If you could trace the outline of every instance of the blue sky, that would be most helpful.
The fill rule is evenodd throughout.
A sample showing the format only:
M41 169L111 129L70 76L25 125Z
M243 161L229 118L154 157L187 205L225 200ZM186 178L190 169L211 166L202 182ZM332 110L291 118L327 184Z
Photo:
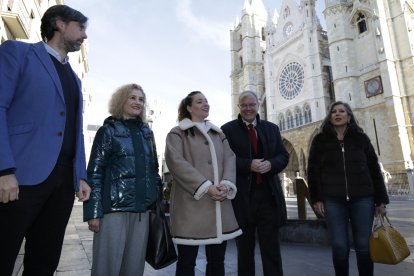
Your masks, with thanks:
M113 91L121 85L133 82L140 84L146 93L149 100L156 99L165 106L164 110L169 114L171 128L175 123L177 108L180 100L193 90L201 90L210 102L210 121L219 126L231 119L230 85L230 45L229 30L233 28L236 17L240 16L244 0L107 0L66 0L65 4L81 11L89 18L88 30L88 52L89 72L84 84L93 96L88 122L92 124L101 124L107 115L107 103ZM282 0L262 0L268 11L279 10ZM319 0L317 4L319 16L321 15L323 0Z

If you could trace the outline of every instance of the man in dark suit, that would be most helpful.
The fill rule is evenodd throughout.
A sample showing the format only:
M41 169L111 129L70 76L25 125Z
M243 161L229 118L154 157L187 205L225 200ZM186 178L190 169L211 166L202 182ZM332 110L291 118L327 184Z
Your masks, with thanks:
M263 275L268 276L283 275L279 238L279 227L287 222L286 207L280 180L277 174L287 166L289 159L289 155L285 148L277 125L261 119L258 114L259 103L256 95L253 91L243 91L239 97L239 103L240 113L236 119L225 124L221 127L232 149L236 155L236 166L237 174L236 185L238 190L233 203L235 214L240 227L242 228L243 234L235 239L238 253L238 276L247 276L255 275L255 262L254 258L255 236L257 232L263 267Z
M25 237L24 275L53 275L59 262L65 230L73 205L75 192L81 202L89 199L90 189L86 182L86 170L82 124L82 109L83 105L81 84L68 62L67 52L78 51L87 36L85 32L87 19L82 13L64 5L49 7L42 18L41 27L42 42L32 44L16 41L7 41L0 45L0 235L0 275L12 275L15 260Z

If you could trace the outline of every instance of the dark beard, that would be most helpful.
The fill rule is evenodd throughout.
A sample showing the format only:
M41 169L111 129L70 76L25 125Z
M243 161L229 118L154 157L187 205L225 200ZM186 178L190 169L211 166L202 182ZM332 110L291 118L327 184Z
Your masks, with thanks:
M67 52L75 52L80 50L82 43L78 41L65 41L65 47Z

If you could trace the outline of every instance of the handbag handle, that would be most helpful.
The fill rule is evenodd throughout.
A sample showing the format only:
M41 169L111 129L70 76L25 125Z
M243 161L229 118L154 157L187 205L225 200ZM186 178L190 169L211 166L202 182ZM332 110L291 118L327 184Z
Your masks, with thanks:
M384 226L385 220L389 225L389 226L393 227L393 226L390 221L386 213L384 216L378 215L379 216L375 217L374 222L372 229L372 231L373 231Z
M166 208L165 203L165 199L164 201L162 192L160 192L157 197L155 204L155 211L158 215L165 216L165 210Z

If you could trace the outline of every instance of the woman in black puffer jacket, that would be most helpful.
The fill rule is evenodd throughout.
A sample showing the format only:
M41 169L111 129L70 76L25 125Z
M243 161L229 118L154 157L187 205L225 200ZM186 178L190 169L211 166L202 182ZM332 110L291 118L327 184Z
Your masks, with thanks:
M95 137L87 170L88 182L92 190L90 198L84 205L84 221L88 221L89 229L94 232L93 249L92 275L142 275L144 270L146 249L149 225L149 208L156 200L159 187L161 183L158 173L158 162L153 133L145 121L145 95L141 87L135 84L129 84L119 88L112 96L109 111L112 116L106 119L103 126L99 129Z
M373 263L370 258L369 251L369 237L371 232L374 215L385 215L385 206L389 201L376 153L368 137L357 124L350 106L346 103L338 101L332 104L328 114L322 124L320 133L316 135L311 144L308 163L308 181L311 201L317 214L325 218L331 238L333 261L336 275L348 275L349 257L348 223L351 222L354 244L356 252L359 275L373 275Z

